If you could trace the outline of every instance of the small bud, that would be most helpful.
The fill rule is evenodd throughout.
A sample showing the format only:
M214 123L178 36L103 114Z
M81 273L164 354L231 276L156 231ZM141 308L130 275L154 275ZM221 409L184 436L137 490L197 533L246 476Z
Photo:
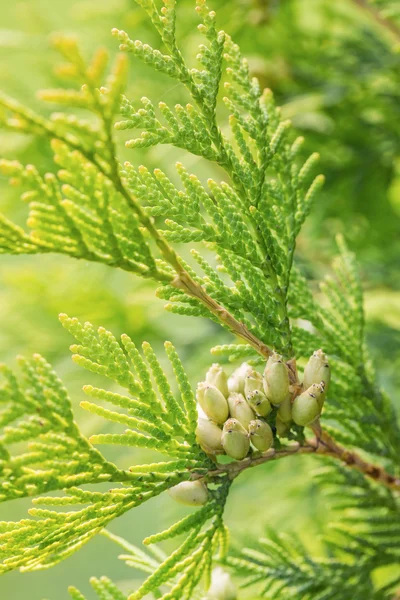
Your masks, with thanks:
M321 410L319 402L324 392L324 383L319 384L313 384L304 392L295 399L292 406L292 418L297 425L304 426L311 424L320 414Z
M216 567L212 572L211 579L211 584L207 594L207 599L212 600L237 600L237 593L236 588L229 574L220 567Z
M275 423L276 428L276 432L278 436L278 437L283 438L287 437L288 434L290 430L290 426L288 423L284 423L279 417L279 415L277 415Z
M306 390L314 383L319 383L323 381L325 385L325 390L318 402L321 410L325 400L325 395L328 390L330 379L331 381L331 370L325 353L320 349L315 351L313 355L309 359L304 370L303 386Z
M289 391L289 377L288 370L281 356L274 352L268 359L264 373L264 391L271 404L279 406L285 399Z
M242 424L245 429L248 429L249 423L253 420L255 416L253 411L246 400L242 394L236 393L231 393L228 397L228 403L231 417L235 418Z
M222 430L213 422L203 418L199 418L196 430L196 438L199 444L204 451L209 454L219 454L223 453L222 440Z
M225 372L219 364L214 363L207 372L206 377L206 382L214 386L226 397L228 396L228 391L227 376Z
M304 371L303 385L306 390L313 384L316 383L324 382L325 386L325 393L327 392L330 381L331 372L330 371L330 367L325 353L320 349L315 351L308 361ZM324 397L321 397L320 407L322 408Z
M264 452L268 450L273 444L273 433L271 427L265 422L257 419L250 422L249 427L250 440L257 450Z
M168 490L171 497L178 502L190 506L200 506L205 504L208 499L208 490L205 484L201 480L195 481L184 481L173 487Z
M254 390L247 396L247 400L250 405L257 415L265 417L272 411L272 407L268 399L263 392L258 390Z
M246 397L255 390L261 391L263 386L263 379L261 374L256 371L257 370L252 369L251 371L249 370L245 377L244 390Z
M216 387L205 382L201 382L198 384L196 397L204 413L213 421L219 424L223 424L229 415L228 403L224 395Z
M245 458L248 453L250 446L249 438L245 429L237 419L230 418L224 424L222 436L222 444L227 454L238 461Z
M241 366L236 369L228 379L228 388L229 392L244 393L245 378L248 372L252 370L252 367L246 363L242 363Z
M283 423L290 423L292 419L292 405L291 400L292 394L289 392L287 396L283 402L280 405L277 413L280 419Z

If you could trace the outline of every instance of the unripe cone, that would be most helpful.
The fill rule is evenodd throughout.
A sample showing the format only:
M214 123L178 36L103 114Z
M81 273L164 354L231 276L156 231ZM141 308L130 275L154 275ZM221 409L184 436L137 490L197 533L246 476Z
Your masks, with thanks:
M321 411L319 401L324 392L324 384L314 384L295 399L292 406L292 416L293 420L297 425L304 426L311 424L319 415Z
M252 409L254 410L257 415L265 417L272 411L272 407L269 401L263 392L258 390L254 390L254 391L247 395L247 400Z
M242 363L241 366L236 369L228 379L228 388L229 392L244 393L245 378L248 372L252 370L252 367L246 363Z
M220 567L216 567L213 571L211 577L211 585L208 591L207 596L210 600L237 600L237 595L236 588L229 574Z
M223 424L229 415L228 403L223 394L215 387L205 382L201 382L198 384L196 397L204 413L212 420L219 424Z
M318 403L320 409L320 413L321 413L323 406L326 394L326 389L325 384L322 380L319 384L315 383L311 385L308 389L315 397Z
M290 430L290 425L289 423L285 423L280 419L279 415L277 415L275 423L277 436L278 435L281 439L283 437L287 437L288 434Z
M321 348L313 353L306 366L304 372L303 385L306 390L313 384L323 382L325 385L325 393L327 392L331 376L330 367L326 355ZM323 403L323 397L322 399L321 407Z
M292 419L292 405L291 400L292 394L289 392L287 396L283 402L280 405L277 413L280 419L283 423L290 423Z
M228 391L227 376L225 372L222 368L218 363L214 363L207 372L206 377L206 382L214 386L226 397L228 396Z
M231 393L228 397L228 403L230 414L230 416L238 420L242 424L245 429L248 429L248 426L251 420L255 419L255 414L242 394L236 393Z
M239 460L245 458L248 453L250 446L249 438L245 429L237 419L229 418L224 425L222 436L222 444L226 453L234 459Z
M250 440L257 450L264 452L270 448L273 444L273 433L271 427L265 422L257 419L250 422L249 426L249 430Z
M244 393L246 397L255 390L261 391L263 387L263 380L262 375L255 370L251 368L248 372L245 378L244 389Z
M222 440L222 430L213 422L207 419L199 418L196 430L196 439L203 450L209 454L218 454L223 453Z
M208 499L208 490L205 484L201 480L195 481L184 481L173 487L168 490L172 498L178 502L190 506L200 506L205 504Z
M271 404L278 406L285 400L289 391L289 375L288 370L280 355L273 353L268 359L264 373L264 391Z

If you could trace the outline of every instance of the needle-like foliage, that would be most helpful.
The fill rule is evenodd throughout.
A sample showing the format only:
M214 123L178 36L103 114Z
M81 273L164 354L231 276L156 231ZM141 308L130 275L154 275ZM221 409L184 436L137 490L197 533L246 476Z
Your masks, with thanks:
M383 490L368 481L358 473L333 464L317 472L317 478L327 491L334 506L341 514L340 521L333 525L331 533L325 540L326 557L314 557L298 538L268 531L268 538L262 538L251 546L233 554L225 561L235 572L243 577L243 587L256 586L261 597L276 600L284 593L287 598L303 598L307 600L361 600L368 598L375 600L392 599L400 579L394 573L384 585L376 587L374 580L376 570L390 566L395 569L399 563L400 531L399 526L400 506L398 498L388 490Z
M156 547L151 556L116 538L125 548L124 561L149 575L127 600L139 600L151 594L165 600L198 598L201 579L208 586L215 557L246 577L245 585L260 584L264 597L382 600L389 597L395 582L377 588L372 577L375 569L398 562L398 508L400 433L391 403L377 387L365 344L362 288L354 257L341 237L338 241L339 255L317 293L313 293L295 258L296 240L323 183L323 175L316 175L318 152L299 160L303 138L294 136L289 120L283 119L270 90L263 90L234 41L217 27L216 16L203 0L196 1L201 39L195 67L188 64L177 42L175 0L164 0L162 8L153 0L137 0L156 29L163 50L132 39L126 31L112 30L122 50L109 70L107 53L100 49L86 62L73 38L57 36L52 40L66 61L58 71L75 87L41 91L41 99L60 108L46 118L0 94L1 124L10 130L48 139L54 159L54 172L42 173L35 166L0 160L0 172L23 189L22 199L30 205L26 230L0 215L0 253L30 254L54 252L119 268L158 283L157 296L167 301L166 309L180 315L206 317L226 327L235 336L231 343L213 347L212 354L234 362L245 359L258 366L270 356L284 375L286 409L291 411L297 398L305 395L297 373L304 370L305 360L320 347L328 354L333 373L321 422L317 413L305 423L317 436L309 441L302 422L278 428L281 401L271 402L271 421L257 424L270 432L272 448L250 451L250 433L231 430L247 445L237 461L226 464L215 458L228 447L212 452L199 441L197 398L173 344L165 342L169 371L147 342L140 348L125 334L118 340L109 331L61 314L60 321L77 342L71 347L74 363L110 381L107 389L87 384L81 408L104 419L106 431L84 438L74 421L67 392L44 358L21 359L22 381L4 366L0 396L0 501L35 496L29 518L15 523L0 523L0 573L17 568L26 571L47 568L73 553L117 517L180 483L199 484L203 497L191 503L202 506L162 532L154 532L143 541L150 546L182 536L169 556ZM296 453L328 454L343 465L320 472L319 485L332 488L346 513L324 559L313 559L299 541L285 541L273 534L259 546L227 558L228 536L222 516L232 480L245 468ZM175 105L127 95L128 55L177 81L188 101ZM126 149L141 149L166 144L183 151L175 173L118 160L117 131L129 132ZM117 445L149 451L149 462L122 469L105 458L95 446ZM188 153L215 164L217 177L203 181L183 164ZM122 600L126 598L107 577L91 580L99 600ZM228 409L224 394L212 384L214 397ZM313 381L325 401L326 381ZM86 600L76 588L69 589L72 600ZM108 483L108 490L99 491L85 484Z

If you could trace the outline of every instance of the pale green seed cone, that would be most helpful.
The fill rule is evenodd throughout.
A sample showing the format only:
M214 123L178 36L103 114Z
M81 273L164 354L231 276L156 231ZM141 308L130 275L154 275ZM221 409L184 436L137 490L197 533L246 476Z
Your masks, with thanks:
M208 497L208 490L205 484L201 481L184 481L173 487L168 490L171 497L178 502L190 506L200 506L206 504Z
M325 353L320 349L313 353L306 366L304 371L303 384L304 388L307 389L313 384L323 382L325 385L325 393L327 392L331 376L331 370Z
M247 400L252 409L254 410L257 415L265 417L272 411L272 407L267 397L263 392L258 390L254 390L247 396Z
M326 389L325 384L322 380L319 384L317 383L312 384L308 389L315 397L318 403L321 412L322 410L326 395Z
M207 372L206 377L206 382L214 386L226 397L228 396L228 381L226 373L218 363L214 363Z
M264 373L264 391L271 404L278 406L285 400L289 391L289 375L288 370L281 356L275 353L273 353L268 359Z
M290 423L285 423L280 419L278 415L277 415L275 423L276 428L276 432L278 436L278 437L283 438L287 437L290 431Z
M304 426L311 424L320 414L321 410L319 402L324 390L324 385L313 384L304 392L295 399L292 406L292 416L293 420L297 425Z
M261 391L263 387L263 380L262 375L255 370L256 369L252 369L247 372L245 379L244 388L244 395L247 397L252 391L257 390Z
M237 593L236 588L229 574L224 570L220 567L216 567L212 573L211 580L211 584L209 589L207 593L207 600L237 600Z
M242 394L237 393L233 393L228 396L228 404L231 417L237 419L241 424L247 431L250 421L255 418L254 412Z
M289 392L287 396L283 402L280 405L277 413L280 419L283 423L290 423L292 420L292 405L291 400L292 394Z
M271 448L273 444L273 433L271 427L265 422L257 419L250 422L249 427L250 440L254 447L261 452L264 452Z
M196 397L202 409L209 419L219 424L223 424L229 415L229 411L228 404L226 399L219 389L205 382L199 382L197 389Z
M241 460L247 456L250 447L250 443L248 435L245 429L237 419L231 418L224 424L222 436L222 444L226 453L233 458L237 460Z
M322 393L318 399L318 402L320 409L321 412L326 398L326 395L324 391L323 395Z
M229 392L244 393L245 378L248 372L252 370L252 367L247 363L242 363L231 375L228 380L228 388Z
M222 445L222 431L217 424L207 419L199 418L196 430L196 439L203 450L209 454L219 454L224 452Z
M234 375L231 375L228 379L228 392L231 393L241 393L240 388L241 388L240 383L240 378ZM243 388L244 390L244 385Z

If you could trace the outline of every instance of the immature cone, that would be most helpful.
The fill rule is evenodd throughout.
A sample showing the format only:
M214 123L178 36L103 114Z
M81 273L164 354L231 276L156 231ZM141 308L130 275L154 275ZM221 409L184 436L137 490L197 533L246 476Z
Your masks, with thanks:
M264 391L271 404L278 406L284 401L288 394L289 390L289 375L288 370L281 356L274 352L268 359L264 373Z
M204 413L213 421L219 424L223 424L229 415L228 403L221 391L214 386L205 382L201 382L198 384L196 397Z
M257 415L265 417L272 411L272 407L269 401L263 392L258 390L254 390L247 396L247 400L252 409L254 410Z
M321 411L320 400L324 392L324 385L322 381L321 384L313 384L304 392L295 399L292 406L292 416L293 420L297 425L306 426L312 423L319 415Z
M275 423L276 428L276 432L278 436L278 437L282 438L283 437L287 437L288 434L290 430L290 424L286 423L285 423L280 419L279 415L277 415Z
M230 416L238 420L245 429L248 429L249 422L253 420L255 416L253 411L246 400L242 394L238 393L231 393L228 397L228 407L229 405Z
M320 349L313 353L306 366L304 372L303 385L306 390L313 384L316 384L322 382L325 384L325 394L327 392L330 381L331 373L329 364L325 353ZM319 402L321 409L324 402L325 395L322 395Z
M228 388L229 392L244 393L245 378L248 372L252 370L252 367L246 363L242 363L231 375L228 380Z
M174 500L180 503L190 506L200 506L205 504L208 499L208 490L205 484L201 480L195 481L184 481L169 489L169 493Z
M222 444L226 453L234 459L239 460L245 458L248 453L250 446L248 435L245 429L238 420L234 418L229 418L224 425L222 436Z
M257 419L250 422L249 426L249 430L250 440L257 450L264 452L270 448L273 444L273 433L271 427L265 422Z
M320 414L322 410L326 394L326 389L325 384L322 380L319 384L315 383L311 385L308 389L315 397L318 403L320 410Z
M290 423L292 420L292 405L291 401L292 393L291 395L290 391L284 400L280 405L277 414L283 423Z
M196 438L199 444L206 453L211 454L218 454L223 453L222 440L222 431L216 423L203 418L199 418L196 430Z
M228 391L227 376L225 372L222 368L218 363L214 363L207 372L206 377L206 382L214 386L226 397L228 396Z
M244 388L244 392L246 397L255 390L261 391L263 387L263 380L262 375L255 370L252 369L247 372L245 379Z
M211 585L208 591L207 596L207 600L237 600L237 595L236 588L229 574L220 567L216 567L213 571L211 577Z

